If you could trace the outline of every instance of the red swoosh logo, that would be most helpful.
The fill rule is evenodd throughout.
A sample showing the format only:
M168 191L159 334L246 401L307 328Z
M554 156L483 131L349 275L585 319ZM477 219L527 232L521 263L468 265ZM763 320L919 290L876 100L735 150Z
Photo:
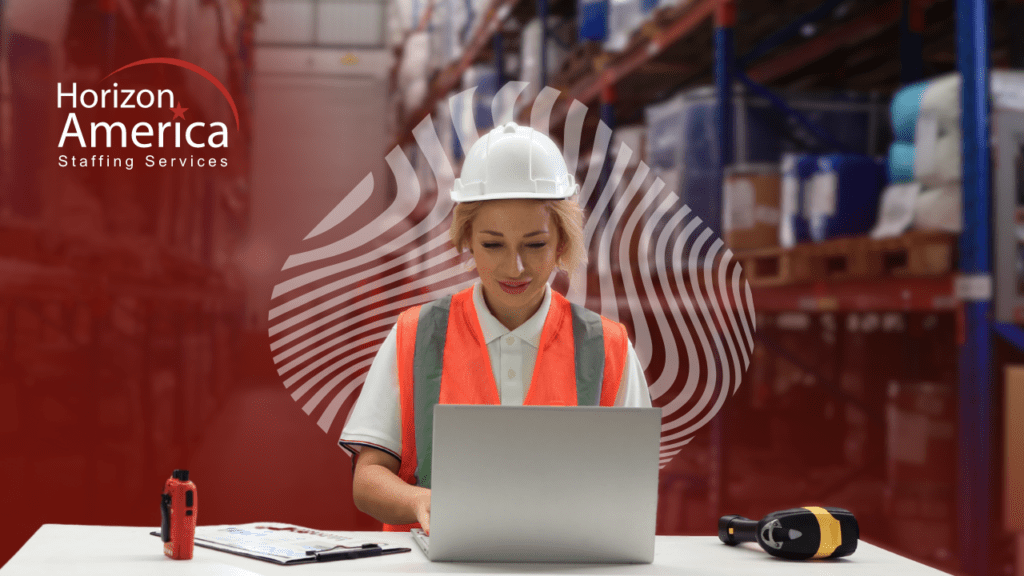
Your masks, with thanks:
M199 74L216 86L226 99L230 106L233 113L236 124L236 129L240 129L240 125L239 116L235 102L226 88L218 79L204 69L192 63L182 60L174 58L170 58L159 57L139 60L124 66L107 75L104 80L117 73L126 69L145 64L168 64L180 67L194 72Z

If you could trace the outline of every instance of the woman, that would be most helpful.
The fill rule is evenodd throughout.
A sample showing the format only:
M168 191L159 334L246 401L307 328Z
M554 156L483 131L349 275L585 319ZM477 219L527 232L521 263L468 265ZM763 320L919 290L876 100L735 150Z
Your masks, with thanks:
M358 508L385 523L385 530L406 530L420 525L429 533L430 500L429 477L430 436L423 428L434 403L524 405L591 405L648 407L652 404L642 369L622 325L568 302L547 284L557 266L569 273L585 260L581 209L575 197L578 189L554 141L539 132L510 123L493 130L472 145L451 195L456 203L450 233L457 251L469 250L480 278L476 285L455 295L403 312L372 363L360 396L343 431L339 444L357 455L352 493Z

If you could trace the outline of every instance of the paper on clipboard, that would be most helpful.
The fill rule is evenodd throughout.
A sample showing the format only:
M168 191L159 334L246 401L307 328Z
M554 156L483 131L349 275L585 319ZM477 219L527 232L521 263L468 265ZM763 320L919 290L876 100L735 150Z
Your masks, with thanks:
M335 532L321 531L288 524L267 522L237 525L197 526L195 530L195 545L281 564L291 564L315 562L316 558L307 554L309 550L318 551L349 548L356 549L373 542L354 538Z

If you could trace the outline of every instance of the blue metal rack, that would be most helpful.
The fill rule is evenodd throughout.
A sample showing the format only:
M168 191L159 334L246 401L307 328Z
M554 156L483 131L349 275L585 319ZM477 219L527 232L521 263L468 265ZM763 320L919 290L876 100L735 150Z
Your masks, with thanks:
M962 80L963 179L964 223L960 243L960 268L964 278L981 287L971 299L963 303L965 330L965 339L960 348L958 463L958 536L962 566L969 574L990 574L990 521L994 505L991 487L993 417L992 317L991 204L990 109L989 96L990 52L988 0L957 0L958 67Z
M994 504L992 496L993 391L992 340L990 193L991 189L990 154L989 55L990 51L988 1L984 0L957 0L958 69L964 79L962 96L964 229L960 239L960 271L974 296L963 304L965 338L960 350L957 520L959 556L965 572L981 576L990 573L990 523ZM733 74L732 69L737 63L734 53L731 11L735 11L734 0L721 0L716 15L715 64L720 124L720 168L727 166L732 152L733 78L739 78L752 89L760 88L740 70ZM917 0L903 0L900 53L903 81L917 81L922 76L920 11L925 7ZM828 14L838 4L833 0L826 0L822 5L764 41L738 62L741 67L788 41L802 26Z

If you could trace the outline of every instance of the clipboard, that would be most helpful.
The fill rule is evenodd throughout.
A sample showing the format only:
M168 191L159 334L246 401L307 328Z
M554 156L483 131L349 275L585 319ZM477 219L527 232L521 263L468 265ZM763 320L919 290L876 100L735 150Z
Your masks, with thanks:
M352 559L410 552L411 548L389 547L382 544L354 538L337 532L322 531L283 523L262 522L238 525L196 526L194 545L282 565L289 565ZM152 535L160 537L159 531L152 531Z

